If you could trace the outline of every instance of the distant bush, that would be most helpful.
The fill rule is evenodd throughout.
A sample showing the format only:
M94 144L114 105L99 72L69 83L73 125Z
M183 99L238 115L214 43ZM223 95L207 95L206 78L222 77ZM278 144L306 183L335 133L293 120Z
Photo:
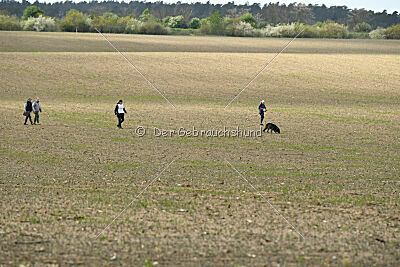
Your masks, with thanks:
M87 32L91 30L91 28L92 20L89 18L85 16L80 12L74 9L70 9L72 10L69 10L65 18L61 21L60 26L60 27L62 31L71 32L77 31L82 32Z
M56 21L52 18L45 17L43 10L35 6L30 6L25 9L22 22L16 16L10 17L5 13L0 11L0 30L54 31L58 29L68 32L76 31L83 32L93 32L97 28L100 32L115 33L160 34L187 35L199 34L208 35L247 36L248 37L282 37L291 38L297 35L302 30L304 30L300 37L309 38L321 38L386 39L400 39L400 24L385 29L381 28L372 31L372 26L365 22L357 23L350 32L348 27L330 20L323 22L318 22L313 25L307 25L302 23L280 24L269 25L266 21L258 23L251 13L246 13L238 17L227 17L223 18L218 11L213 12L209 17L203 19L193 18L188 24L183 16L179 15L174 17L170 16L165 17L161 20L150 13L149 9L145 9L137 20L131 16L121 17L115 14L107 12L102 15L85 15L77 10L71 9L61 21Z
M350 32L348 36L348 38L355 39L371 39L370 35L368 34L370 33L364 32Z
M36 6L28 6L24 11L22 18L24 20L26 20L31 17L38 18L40 16L44 16L45 13L44 12L42 9Z
M15 16L0 15L0 30L17 31L21 30L22 29L21 24L18 18Z
M369 33L365 32L349 32L348 36L347 37L347 38L354 39L370 39L370 37Z
M183 35L187 36L196 34L196 29L189 29L175 28L171 28L168 30L168 34L175 35Z
M372 31L372 29L371 25L365 22L361 22L363 23L359 23L354 27L354 31L357 32L359 32L368 33Z
M265 28L265 27L269 24L265 21L263 21L261 22L257 25L258 30L259 29Z
M232 18L226 17L224 20L224 35L231 36L235 36L235 30L236 26L240 21L240 19L238 18Z
M370 32L369 35L371 39L385 39L386 37L385 32L387 31L383 28L377 28L377 29Z
M325 38L348 38L349 34L349 32L346 26L332 21L327 20L329 21L324 22L321 27L320 30L320 37Z
M167 26L169 22L172 17L171 16L168 16L164 17L161 21L164 26Z
M126 22L125 31L125 33L132 34L141 32L140 31L140 27L141 27L143 23L138 21L137 20L133 18Z
M190 27L188 28L195 29L199 29L201 25L200 19L198 18L192 18L188 26Z
M302 34L302 37L307 38L320 38L320 33L321 29L319 24L314 24L316 25L304 25L304 30Z
M214 11L214 13L210 16L205 19L201 20L201 23L200 32L204 34L220 35L224 33L224 21L222 17L219 13L218 11Z
M184 17L180 15L180 16L173 17L169 17L168 21L164 25L171 28L187 28L187 26Z
M146 22L140 22L139 27L139 32L136 33L149 34L160 35L164 35L168 34L168 29L164 27L161 23L154 21L150 20Z
M203 19L199 22L201 23L200 30L199 32L202 34L206 35L211 33L209 21L207 19Z
M400 39L400 24L398 24L393 26L392 26L388 28L387 29L385 32L386 38L389 39Z
M40 15L38 18L33 17L29 17L27 20L22 22L23 26L23 30L30 31L45 31L47 32L56 30L55 22L53 18L44 17Z
M241 21L249 24L253 27L257 26L256 25L256 20L253 16L253 15L249 13L244 13L246 14L243 14L240 18Z
M139 21L144 22L153 21L157 21L159 20L150 13L148 8L146 8L139 17Z
M283 24L275 26L269 25L268 25L264 28L260 30L261 36L270 37L293 37L297 35L299 29L297 24L293 23L291 24Z
M101 16L97 16L93 17L93 26L102 32L113 33L124 33L125 31L126 26L126 22L123 18L119 18L117 15L110 12L106 12Z
M234 36L237 36L250 37L254 36L254 30L253 26L249 23L241 21L239 23L235 25L234 34Z

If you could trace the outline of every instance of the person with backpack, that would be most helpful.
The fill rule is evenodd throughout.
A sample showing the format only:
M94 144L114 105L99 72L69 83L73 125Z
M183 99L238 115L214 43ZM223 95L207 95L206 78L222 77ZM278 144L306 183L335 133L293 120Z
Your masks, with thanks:
M32 103L31 101L32 99L30 98L29 97L27 101L24 105L24 111L25 121L24 125L27 125L28 118L30 121L31 125L33 124L30 113L33 111Z
M121 129L122 129L122 123L124 120L124 114L127 113L123 104L123 100L119 100L115 108L114 112L118 119L118 123L117 127Z
M261 127L263 124L264 116L264 112L268 111L267 110L266 107L264 103L264 99L263 101L262 99L258 107L259 113L261 117L261 121L260 123Z
M33 111L35 115L34 120L34 124L39 124L39 112L43 112L42 111L40 104L40 100L38 97L35 102L32 105Z

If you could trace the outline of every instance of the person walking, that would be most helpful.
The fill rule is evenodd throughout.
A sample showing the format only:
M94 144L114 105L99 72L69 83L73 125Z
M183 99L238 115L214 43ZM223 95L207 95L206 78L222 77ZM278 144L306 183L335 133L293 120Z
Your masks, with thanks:
M34 117L34 124L40 124L39 121L39 112L43 112L42 111L40 104L40 100L38 97L35 102L32 105L33 111L35 116Z
M24 125L27 125L28 118L30 121L31 125L33 124L30 113L31 113L33 109L32 106L31 98L28 98L27 102L24 105L24 111L25 121Z
M268 111L267 110L266 107L264 103L264 99L263 101L262 99L258 107L259 113L261 117L260 125L262 126L263 124L264 116L264 112Z
M127 113L123 104L123 100L119 100L115 108L114 112L118 119L118 123L117 127L121 129L122 129L122 123L124 120L124 114Z

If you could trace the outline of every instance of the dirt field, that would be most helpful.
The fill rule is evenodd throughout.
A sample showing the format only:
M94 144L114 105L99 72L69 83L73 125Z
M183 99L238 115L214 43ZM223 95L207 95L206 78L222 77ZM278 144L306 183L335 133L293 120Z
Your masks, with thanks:
M297 40L246 90L225 110L228 103L279 49L287 43L288 39L271 39L121 35L107 35L127 56L165 95L177 108L172 107L133 70L98 34L0 32L0 195L0 265L32 265L39 264L76 265L247 265L384 265L395 266L400 264L400 42L360 40ZM281 134L265 134L261 137L207 137L155 136L153 128L177 131L181 128L204 130L242 129L259 130L258 102L264 98L267 106L266 121L276 123L281 129ZM23 126L23 105L27 98L40 96L43 109L40 126ZM128 113L122 130L118 129L113 110L118 99L124 99ZM147 130L146 136L138 137L135 131L139 125ZM252 186L266 198L254 191Z

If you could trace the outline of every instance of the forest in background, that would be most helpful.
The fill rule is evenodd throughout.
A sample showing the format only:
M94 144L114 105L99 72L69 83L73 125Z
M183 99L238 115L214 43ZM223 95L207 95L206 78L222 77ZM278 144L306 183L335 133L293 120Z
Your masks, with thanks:
M66 16L67 12L72 9L78 10L84 14L99 15L110 12L120 17L131 16L138 17L142 14L144 10L148 9L151 14L160 19L170 16L177 16L181 15L188 21L195 17L202 19L210 16L217 10L222 17L239 17L246 13L251 13L258 23L263 22L274 25L281 23L289 24L295 22L301 22L309 25L330 20L353 28L357 23L365 22L371 25L374 30L379 27L386 28L394 25L400 23L400 17L397 11L390 14L386 11L380 12L376 12L364 9L351 9L346 6L334 6L328 7L324 5L310 5L292 3L287 5L278 3L270 3L263 5L255 3L251 5L247 4L242 5L236 4L233 1L226 4L196 3L183 3L179 2L170 4L161 1L157 2L134 1L128 2L105 1L103 2L92 1L88 2L74 2L70 1L51 3L45 3L39 2L31 3L25 0L18 2L14 0L0 0L0 12L4 15L14 15L21 18L26 7L34 5L42 9L48 17L62 18Z
M343 38L386 39L400 39L400 30L399 15L396 11L391 14L385 12L377 13L363 9L349 9L345 6L336 6L330 7L314 5L269 3L262 7L258 4L248 5L236 5L232 2L224 5L195 3L189 4L179 2L172 4L139 2L121 3L112 1L104 2L82 2L76 3L69 1L50 4L35 2L33 5L26 1L20 3L13 0L2 0L0 7L0 30L53 31L78 32L96 32L138 34L217 35L255 37L293 37L301 33L301 37L316 38Z

